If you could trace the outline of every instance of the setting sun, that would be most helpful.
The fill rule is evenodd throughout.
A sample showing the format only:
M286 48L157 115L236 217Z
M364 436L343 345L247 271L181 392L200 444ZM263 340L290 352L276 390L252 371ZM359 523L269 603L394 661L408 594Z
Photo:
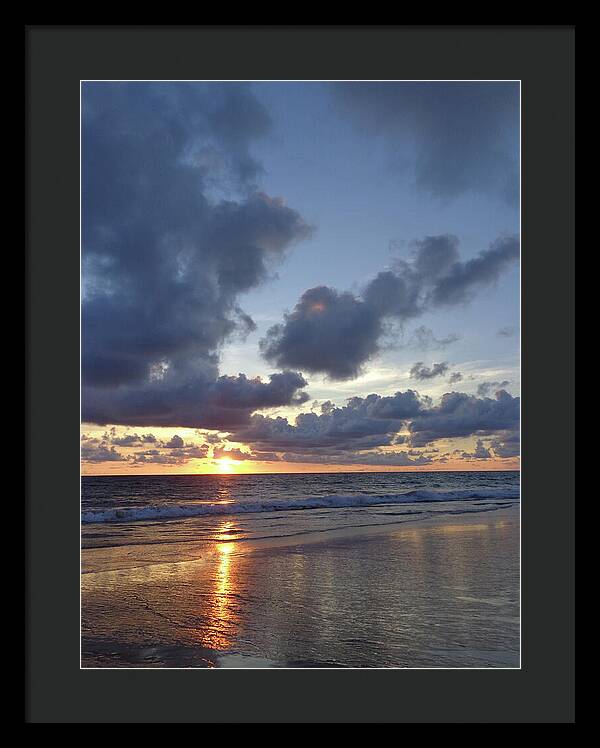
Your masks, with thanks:
M216 461L218 472L222 474L233 473L235 472L235 468L236 462L228 458L221 458Z

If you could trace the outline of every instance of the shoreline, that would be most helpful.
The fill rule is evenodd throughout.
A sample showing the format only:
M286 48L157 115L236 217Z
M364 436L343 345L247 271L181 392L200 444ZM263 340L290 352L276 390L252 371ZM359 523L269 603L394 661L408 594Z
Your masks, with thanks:
M214 549L217 545L226 546L229 553L239 555L253 552L260 549L277 548L307 544L335 542L340 541L359 541L363 538L392 533L405 528L428 527L460 521L463 525L480 522L483 515L505 515L520 518L520 502L512 506L499 506L480 511L448 513L433 517L417 517L410 519L350 527L330 528L319 531L302 531L295 534L257 538L233 538L216 541L199 540L195 541L178 541L81 548L81 571L82 575L165 564L182 563L203 559L209 554L214 553ZM111 557L112 564L104 562L101 569L86 561L86 557L91 561L95 556L101 564L102 557ZM161 558L151 559L152 551L161 553ZM130 557L137 552L139 555L135 560ZM125 557L120 561L115 560L119 555Z

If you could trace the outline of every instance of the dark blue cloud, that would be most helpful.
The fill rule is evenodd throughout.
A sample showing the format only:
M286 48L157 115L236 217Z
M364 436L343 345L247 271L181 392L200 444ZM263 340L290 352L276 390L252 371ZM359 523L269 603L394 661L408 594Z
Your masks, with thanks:
M292 312L284 315L284 322L270 328L260 343L262 355L269 361L281 367L292 367L311 372L323 373L333 379L350 379L359 375L365 363L378 352L386 321L405 323L431 309L465 303L478 291L494 283L505 269L519 257L519 240L515 237L500 238L475 258L464 262L459 259L457 238L449 235L427 237L412 243L413 255L410 261L397 261L393 269L380 273L365 286L361 296L321 286L305 291Z
M323 286L308 290L302 296L292 313L285 316L285 324L271 327L260 343L261 352L266 359L278 366L298 368L313 372L323 371L335 379L348 379L356 376L363 364L377 352L379 339L383 332L381 312L350 293L340 293L333 289Z
M477 387L477 395L484 397L488 396L491 393L499 390L503 390L511 384L511 380L503 380L501 381L492 381L484 382L480 383Z
M157 449L152 449L143 451L139 451L124 458L134 465L147 464L182 465L186 464L190 459L202 459L206 457L208 453L208 445L189 445L179 448L169 448L167 452L162 452Z
M482 252L476 257L463 263L456 261L449 266L448 271L440 276L432 291L432 301L434 305L452 305L467 301L480 289L494 283L502 272L519 259L520 248L518 239L514 237L502 237L493 243L489 249Z
M419 451L439 439L476 436L488 436L496 455L501 457L518 456L519 399L501 390L494 398L479 398L463 393L453 392L444 394L438 406L411 389L391 396L370 395L350 398L344 406L338 407L329 402L323 403L319 412L301 413L292 424L285 418L254 414L246 425L231 431L228 438L232 441L244 443L255 453L266 450L279 454L282 461L341 464L404 465L429 463L436 450ZM492 456L487 448L480 444L468 458L483 459ZM405 444L414 449L408 450L383 450L379 448Z
M82 364L84 420L139 425L180 425L207 426L244 420L250 411L263 403L281 405L298 400L297 388L306 384L299 376L287 373L258 386L240 377L236 387L218 380L219 347L234 333L253 330L254 322L238 305L238 296L260 284L291 245L311 232L299 214L280 200L260 193L255 186L262 167L251 155L251 145L270 131L270 117L264 108L244 85L117 83L84 83L82 99L82 226L83 248ZM236 402L229 408L222 398L224 390L235 390Z
M268 381L249 379L242 374L237 377L218 377L214 379L203 379L192 371L188 380L160 380L136 387L96 388L83 406L83 418L84 422L150 426L174 426L215 429L231 429L248 422L252 412L258 409L301 404L308 400L308 394L300 390L308 384L301 375L295 372L285 372L271 375Z
M94 440L88 440L92 443L83 444L81 448L81 457L82 461L91 463L100 462L126 461L127 458L117 451L114 446L110 447L103 443L101 444Z
M379 449L370 451L346 451L323 453L286 453L282 455L281 460L286 462L322 464L361 465L399 467L428 465L433 462L432 458L422 454L411 457L407 451L397 450L384 451Z
M478 439L476 445L476 449L472 452L463 452L462 457L469 460L473 459L484 460L492 458L492 454L490 450L485 447L483 440Z
M132 434L126 434L121 437L114 437L110 439L110 444L123 447L138 446L144 444L156 444L158 440L153 434L145 434L139 435L136 433ZM109 438L107 434L105 438Z
M230 435L231 440L250 444L253 448L279 451L298 452L305 455L310 452L317 453L333 449L337 451L368 449L402 442L394 438L405 420L416 416L430 405L428 398L421 398L413 389L390 396L370 395L364 398L355 397L348 400L346 406L338 407L329 402L322 404L320 413L303 413L297 416L295 424L291 424L283 417L272 418L257 414L252 417L247 425L236 430Z
M410 434L409 443L416 447L422 447L438 439L490 434L519 428L520 398L512 396L504 390L496 392L495 398L478 398L464 393L454 392L444 394L439 405L429 409L413 419L408 425Z
M435 363L430 367L425 366L423 362L417 362L410 368L410 375L412 379L421 381L435 378L443 375L449 370L449 364L446 362Z
M136 434L126 434L117 437L114 427L100 438L83 434L81 438L81 461L87 463L110 462L126 462L132 465L149 464L182 465L193 459L201 459L207 456L209 448L208 444L185 444L182 438L176 435L166 442L161 441L151 434L140 436ZM153 444L153 447L135 451L129 451L144 444ZM114 445L128 449L126 453L118 451Z
M497 435L491 442L491 446L498 457L507 458L518 456L520 453L520 432L516 429L504 431Z

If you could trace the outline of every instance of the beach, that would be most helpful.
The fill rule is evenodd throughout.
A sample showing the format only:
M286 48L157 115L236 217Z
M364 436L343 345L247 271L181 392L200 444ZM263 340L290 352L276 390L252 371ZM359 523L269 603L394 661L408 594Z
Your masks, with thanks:
M479 502L477 511L425 513L397 518L387 515L385 524L351 522L342 527L300 528L299 532L240 540L231 516L216 517L210 536L199 542L190 540L190 527L167 538L162 524L159 533L136 525L131 540L94 545L94 532L82 551L82 667L265 668L519 668L519 502L484 506ZM350 507L345 514L361 511Z

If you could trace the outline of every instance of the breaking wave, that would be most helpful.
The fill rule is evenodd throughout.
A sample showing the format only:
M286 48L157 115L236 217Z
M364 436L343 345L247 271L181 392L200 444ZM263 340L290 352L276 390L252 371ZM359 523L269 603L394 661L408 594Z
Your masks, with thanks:
M85 523L133 522L138 521L187 518L210 515L232 515L267 512L277 512L319 509L365 507L383 505L459 501L469 501L503 499L514 500L519 498L520 492L518 488L499 488L495 489L468 489L444 491L433 491L421 489L412 490L397 494L369 495L332 495L284 501L280 500L216 503L192 503L164 504L133 507L89 510L82 512L81 521Z

